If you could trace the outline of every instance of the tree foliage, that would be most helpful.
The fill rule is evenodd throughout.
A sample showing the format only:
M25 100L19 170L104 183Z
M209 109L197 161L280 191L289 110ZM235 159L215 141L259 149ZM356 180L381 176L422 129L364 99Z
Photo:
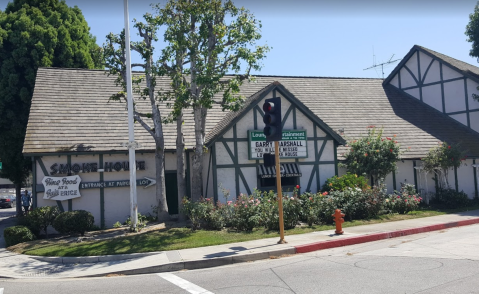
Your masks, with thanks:
M475 57L479 59L479 1L474 8L474 12L469 15L469 22L466 27L465 35L468 36L467 41L472 43L472 47L469 52L470 57ZM479 101L479 95L473 94L472 93L473 98L478 101Z
M448 171L452 169L460 167L463 163L466 158L465 151L461 149L460 145L456 144L451 144L451 145L446 142L440 142L438 146L434 148L429 151L426 157L422 158L424 170L428 172L433 172L439 176L440 180L438 184L440 188L449 188L448 175Z
M41 67L97 68L101 67L102 52L95 42L95 38L90 34L88 25L78 7L69 8L64 1L54 0L15 0L8 4L4 12L0 12L0 157L3 163L2 177L6 177L12 181L19 187L28 175L31 168L31 160L23 157L22 151L37 69Z
M269 50L269 46L259 46L255 44L261 37L261 23L247 9L235 7L232 1L208 0L169 0L164 7L156 5L156 13L155 19L158 25L166 27L164 35L165 47L160 58L161 70L172 78L176 88L176 100L172 113L174 119L178 113L186 108L193 108L195 127L195 138L196 142L193 159L192 186L192 199L199 199L202 193L202 177L205 131L205 127L208 110L212 108L214 104L220 104L223 110L237 111L244 100L239 94L239 88L245 79L249 79L251 69L261 70L261 61ZM178 60L183 60L182 69L178 70L170 66L171 62L178 64ZM222 93L222 99L218 100L213 99L217 93ZM227 73L233 73L236 75L227 77Z
M351 173L359 175L365 174L373 178L373 184L377 185L379 180L386 177L386 175L396 170L396 163L400 158L400 146L396 140L396 136L383 138L383 129L377 129L373 126L368 126L368 135L359 139L349 141L350 151L344 154L345 160L344 164Z

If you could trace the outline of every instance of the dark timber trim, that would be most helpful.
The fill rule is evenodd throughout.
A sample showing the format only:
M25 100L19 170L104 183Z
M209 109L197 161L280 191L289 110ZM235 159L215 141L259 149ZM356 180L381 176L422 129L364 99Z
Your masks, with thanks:
M417 171L415 167L416 167L416 160L413 160L413 164L414 178L414 183L416 190L418 190L417 175Z
M478 199L479 199L478 183L477 178L477 168L473 167L474 182L475 190L475 198ZM473 160L473 164L476 164L476 160L474 158Z
M459 191L458 184L458 178L457 171L457 167L454 167L454 171L455 183L455 189L457 193Z
M397 190L396 175L396 171L395 169L392 173L393 185L393 190L397 191L395 190Z
M429 64L424 74L424 77L423 75L421 82L423 86L424 84L424 82L426 78L428 72L435 60L434 57Z
M37 181L36 162L36 158L34 157L32 157L32 179L33 183L32 188L32 204L33 208L37 208L37 193L36 189Z
M211 168L212 160L211 148L210 148L208 164L208 168L207 175L206 183L205 198L208 198L208 194L209 182Z
M213 144L211 147L212 151L213 169L213 193L215 204L218 200L218 192L217 173L218 167L216 163L216 144Z
M72 205L72 199L68 199L67 201L68 205L68 211L72 211L73 210ZM71 155L67 155L67 163L71 168ZM71 176L71 173L69 173L68 176Z
M470 129L471 128L470 121L469 107L468 98L467 81L466 77L464 80L464 86L465 100L465 104L467 115L467 125Z

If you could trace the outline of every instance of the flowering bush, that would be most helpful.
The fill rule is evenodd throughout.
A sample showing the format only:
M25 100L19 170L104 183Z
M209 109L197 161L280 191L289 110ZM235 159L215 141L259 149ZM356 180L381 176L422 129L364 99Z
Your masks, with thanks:
M321 223L332 223L332 219L331 215L335 209L335 203L334 199L329 196L327 192L312 194L314 193L305 193L300 196L302 203L301 215L301 219L305 222L311 227L314 223L320 224Z
M342 191L348 187L351 188L369 189L371 187L367 184L367 180L363 176L359 176L348 172L348 173L340 177L337 176L327 179L325 183L322 188L322 191L328 191L333 190Z
M362 190L358 188L347 188L343 191L331 191L330 196L334 201L336 208L340 208L344 214L345 212L345 219L349 220L358 219L369 219L378 215L382 209L383 202L386 195L381 187L375 187L372 189Z
M261 200L253 196L243 195L245 194L240 194L235 203L232 218L232 226L238 230L243 231L252 231L254 228L259 226L261 217L260 216L260 208Z
M279 213L277 197L273 191L263 194L263 201L261 207L261 224L266 228L272 230L279 230ZM289 229L294 228L298 223L300 219L301 211L301 202L297 196L297 191L300 187L296 187L293 191L293 197L283 196L282 202L283 206L283 214L284 228Z
M391 137L382 138L383 130L381 129L377 131L374 126L368 126L368 135L357 140L348 141L348 145L351 147L349 152L342 155L346 158L344 164L351 173L359 175L365 174L368 176L373 178L374 182L373 184L377 185L380 178L384 178L388 174L396 169L396 163L400 158L400 148L395 135Z
M397 191L388 197L384 201L384 206L387 211L391 213L395 213L404 214L417 209L422 199L419 195L417 195L415 190L414 185L408 184L401 184L401 189L399 192Z

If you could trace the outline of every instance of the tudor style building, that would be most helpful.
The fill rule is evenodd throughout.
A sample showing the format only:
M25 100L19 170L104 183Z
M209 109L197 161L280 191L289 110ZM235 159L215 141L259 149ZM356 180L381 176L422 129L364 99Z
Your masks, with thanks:
M346 172L337 166L347 149L346 140L357 138L367 133L367 127L373 125L384 128L384 136L396 136L404 152L397 171L386 178L388 190L398 189L401 182L414 183L424 194L434 191L433 175L426 175L421 169L421 158L440 141L459 143L468 151L467 164L451 173L449 181L459 190L464 190L471 198L478 196L477 160L479 156L479 102L471 98L473 93L479 94L479 68L459 61L419 46L414 46L387 79L376 79L266 76L257 76L255 81L242 85L241 92L246 99L242 108L236 112L224 112L216 105L208 111L205 146L208 150L203 167L203 195L223 202L234 198L241 193L251 194L254 189L275 190L276 170L263 167L261 156L271 148L262 135L262 105L267 98L280 97L282 101L283 138L280 151L282 184L285 192L300 184L302 191L317 192L328 177ZM121 145L129 140L125 104L108 102L108 98L119 90L105 71L76 69L40 68L38 72L24 147L24 155L32 157L34 182L33 195L34 206L57 205L64 210L84 209L93 212L96 224L102 227L110 227L117 221L124 221L129 215L129 176L128 151ZM156 200L154 188L154 141L142 127L135 123L135 139L141 146L136 153L137 164L138 208L142 214L151 212ZM165 159L166 193L171 214L178 213L178 204L183 195L177 195L176 182L176 124L167 124L164 128L166 154ZM194 133L192 114L188 109L185 113L185 140L187 151L187 183L189 191ZM169 87L169 80L159 78L157 87L165 89ZM150 105L139 99L136 106L146 110ZM170 110L164 105L160 105L163 116Z

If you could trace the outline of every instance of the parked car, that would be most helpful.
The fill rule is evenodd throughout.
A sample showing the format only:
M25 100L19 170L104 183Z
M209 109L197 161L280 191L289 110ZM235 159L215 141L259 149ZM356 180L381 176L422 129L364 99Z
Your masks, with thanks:
M16 196L14 195L2 195L4 196L0 196L0 207L5 208L12 208L16 206Z

